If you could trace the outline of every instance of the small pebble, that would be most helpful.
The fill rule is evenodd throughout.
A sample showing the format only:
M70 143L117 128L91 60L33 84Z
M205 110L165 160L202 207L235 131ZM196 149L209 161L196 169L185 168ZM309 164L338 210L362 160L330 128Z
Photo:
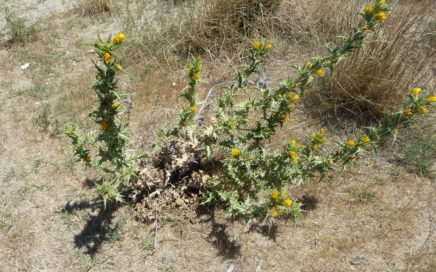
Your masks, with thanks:
M25 70L29 68L30 64L31 63L27 63L20 66L21 71L22 70Z

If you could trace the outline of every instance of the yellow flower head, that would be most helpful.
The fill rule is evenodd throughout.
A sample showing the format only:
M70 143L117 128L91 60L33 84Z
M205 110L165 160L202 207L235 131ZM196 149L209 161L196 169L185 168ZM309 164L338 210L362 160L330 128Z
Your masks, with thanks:
M319 134L322 136L325 134L325 130L323 129L321 129Z
M191 112L194 113L197 111L197 105L196 107L195 105L191 107Z
M404 111L404 115L405 114L409 116L413 115L413 110L411 109L407 109Z
M278 94L277 97L280 98L282 97L282 94Z
M125 41L126 37L126 35L122 33L119 33L114 37L113 42L116 43L123 43L121 42Z
M419 108L421 112L425 114L429 112L429 110L424 106L422 106Z
M116 70L120 71L124 71L123 67L121 65L117 64L116 63L115 68Z
M316 138L317 140L318 136L316 133L312 133L311 136L311 138L315 140Z
M372 14L374 11L374 7L372 6L366 6L364 9L364 13L367 14Z
M201 76L201 73L195 73L194 75L194 79L197 80L199 80Z
M256 42L253 44L253 48L257 50L260 48L261 44L260 42Z
M196 57L196 61L200 61L201 60L201 56L200 55Z
M318 145L313 145L312 148L313 151L317 151L318 149Z
M292 199L288 198L284 200L284 202L285 206L290 207L291 207L293 202Z
M297 94L289 93L287 96L288 99L291 100L295 100L296 103L299 99L301 97Z
M415 88L413 89L412 89L411 93L416 96L419 96L422 90L421 88Z
M388 15L384 12L382 12L384 11L380 12L375 15L376 19L382 22L383 22L387 19Z
M121 43L126 39L126 35L122 33L120 33L116 35L113 40L114 43Z
M232 125L231 128L232 130L236 130L237 128L237 126L236 125Z
M385 4L385 0L380 0L380 4Z
M292 140L291 143L291 145L296 145L298 143L294 140Z
M107 130L109 126L106 122L104 122L104 121L100 123L102 130Z
M271 216L276 217L280 214L279 213L276 208L274 208L270 210L270 212Z
M234 158L239 156L240 154L240 150L236 148L234 149L232 149L232 157Z
M271 197L271 198L276 200L279 199L280 195L280 193L276 190L272 192Z
M316 69L316 73L315 71L316 75L321 76L323 76L325 73L323 69L321 68L317 70Z
M89 155L85 157L86 162L87 161L90 161L91 159Z
M429 102L436 102L436 96L431 96L433 97L428 97L426 100Z
M270 44L267 45L263 48L266 50L272 49L270 48L274 47Z
M112 108L115 109L117 109L119 106L119 104L115 103L113 105L112 103Z
M284 118L283 116L283 121L286 122L290 121L291 120L290 117L286 116Z
M322 137L318 139L320 143L324 143L328 140L324 137Z
M295 151L291 151L290 154L291 157L293 158L297 158L298 156L298 155Z
M103 59L106 64L110 63L111 59L111 54L107 52L105 54L104 52Z
M345 143L350 147L354 147L355 145L355 144L354 140L349 140Z
M362 142L365 143L369 143L371 141L370 137L366 136L362 136L361 139Z
M369 28L369 26L367 25L365 25L361 27L361 30L368 30Z
M305 67L309 67L308 68L312 66L312 63L309 61L307 61L305 65L307 66Z
M294 105L296 104L291 104L290 106L289 104L289 109L294 110L296 106Z

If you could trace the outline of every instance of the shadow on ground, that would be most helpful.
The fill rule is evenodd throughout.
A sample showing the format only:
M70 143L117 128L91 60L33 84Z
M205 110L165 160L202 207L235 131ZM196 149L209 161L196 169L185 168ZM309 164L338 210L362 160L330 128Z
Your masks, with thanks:
M104 242L111 240L118 227L114 222L114 213L126 203L112 203L107 205L106 210L97 200L93 200L89 201L83 201L71 204L69 201L63 209L64 212L71 213L77 210L84 210L91 209L90 215L82 231L74 237L74 242L76 247L86 249L85 253L93 257L97 253Z

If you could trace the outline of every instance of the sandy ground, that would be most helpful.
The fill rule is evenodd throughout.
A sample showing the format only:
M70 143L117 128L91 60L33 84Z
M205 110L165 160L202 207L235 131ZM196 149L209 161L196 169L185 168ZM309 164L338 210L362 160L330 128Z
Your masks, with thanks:
M92 201L96 194L86 186L86 177L93 176L92 172L72 163L71 152L68 140L60 134L66 121L85 112L91 97L87 89L92 80L89 49L78 42L88 40L106 24L99 20L81 19L86 26L72 26L79 18L77 14L65 12L71 7L71 1L25 1L24 6L15 1L6 0L6 5L15 6L34 22L44 22L41 33L57 43L45 43L43 38L30 45L1 49L0 82L0 203L0 271L235 271L414 271L436 271L436 199L435 182L429 179L409 172L390 148L377 157L368 153L358 166L342 174L333 174L324 182L314 181L293 191L294 198L305 200L311 207L298 222L280 222L277 228L267 232L257 229L250 230L241 222L232 222L223 218L219 210L213 220L208 216L174 210L168 213L158 212L158 223L150 225L135 220L135 212L128 204L103 213ZM167 117L167 111L150 106L149 112L153 112L155 120ZM158 127L152 119L136 123ZM31 64L29 69L22 71L18 67L27 61ZM48 115L44 115L45 105L49 105ZM142 131L144 127L136 127L133 131ZM117 28L110 24L109 31Z

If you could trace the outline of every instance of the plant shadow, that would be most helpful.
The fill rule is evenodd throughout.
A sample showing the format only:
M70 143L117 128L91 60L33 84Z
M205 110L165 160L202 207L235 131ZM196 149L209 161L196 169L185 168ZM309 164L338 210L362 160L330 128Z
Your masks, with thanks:
M114 213L126 203L110 203L105 208L96 200L92 200L90 201L82 201L71 204L69 201L63 209L64 212L71 213L77 210L90 210L90 214L85 225L79 234L75 235L74 239L75 247L80 249L84 248L86 250L83 252L93 257L98 253L103 243L111 240L118 227L114 222Z

